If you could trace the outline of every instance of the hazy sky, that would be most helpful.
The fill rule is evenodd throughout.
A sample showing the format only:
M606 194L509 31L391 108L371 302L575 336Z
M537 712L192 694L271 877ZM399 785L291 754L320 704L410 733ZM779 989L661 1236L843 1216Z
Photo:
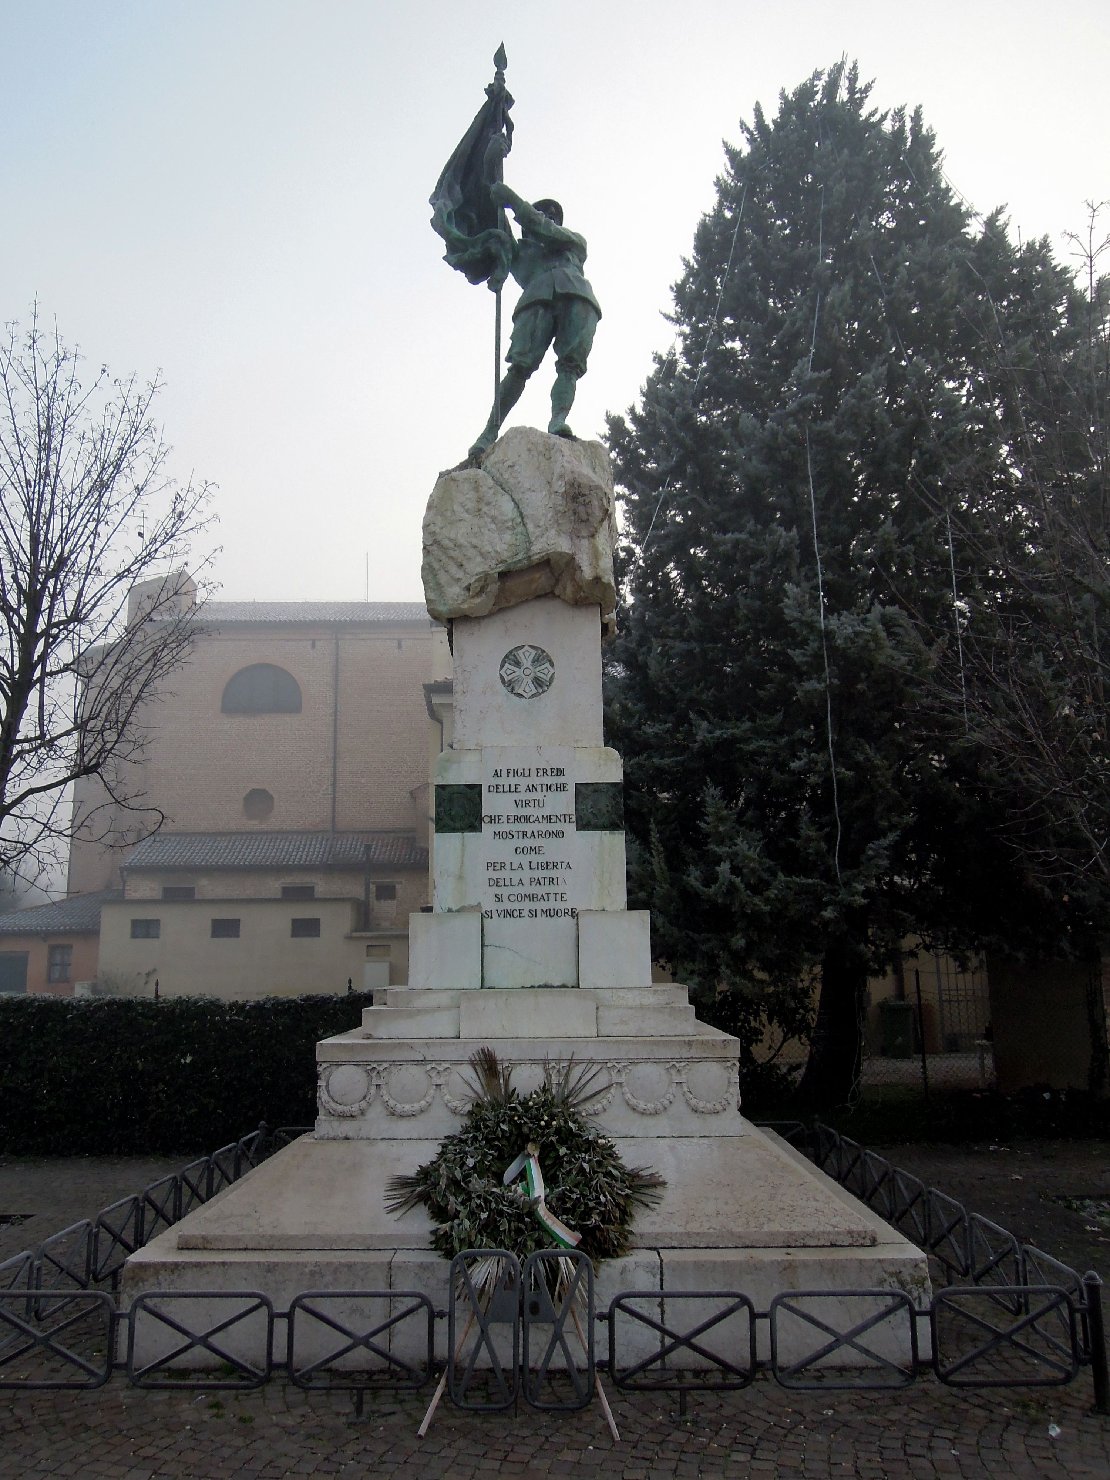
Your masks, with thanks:
M587 270L605 313L571 424L581 436L600 433L606 411L627 408L672 334L662 315L723 161L721 139L738 140L737 121L846 53L875 84L876 105L921 104L944 152L949 179L980 212L1005 202L1023 237L1081 227L1085 200L1109 197L1110 123L1105 98L1110 16L1105 0L935 0L927 5L815 0L562 0L406 0L0 0L0 41L4 56L4 223L0 235L2 318L25 318L33 299L94 362L167 380L159 408L179 478L194 472L219 484L218 574L225 599L361 599L384 599L420 599L420 520L437 472L461 459L489 413L493 372L493 297L444 265L426 202L443 164L482 100L498 41L506 43L516 131L505 179L526 196L555 195L591 246ZM510 421L546 426L550 364L536 374Z

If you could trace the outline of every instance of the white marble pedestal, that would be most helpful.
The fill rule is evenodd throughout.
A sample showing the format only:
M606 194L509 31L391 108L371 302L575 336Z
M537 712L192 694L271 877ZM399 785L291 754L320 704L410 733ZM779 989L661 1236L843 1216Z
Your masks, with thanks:
M360 1027L318 1044L319 1112L315 1130L131 1257L123 1275L124 1298L152 1289L261 1290L281 1309L304 1289L424 1290L438 1309L445 1303L447 1264L428 1249L429 1227L421 1212L393 1218L383 1210L387 1181L429 1159L467 1110L467 1061L478 1048L491 1045L525 1091L541 1076L545 1059L590 1065L605 1091L586 1111L633 1165L654 1167L667 1179L661 1204L637 1217L634 1253L602 1267L599 1301L626 1289L659 1292L718 1288L747 1293L761 1309L781 1290L827 1289L834 1319L839 1289L929 1291L925 1257L776 1138L756 1130L740 1114L737 1042L696 1020L684 987L652 983L649 920L626 907L621 761L602 734L600 643L603 605L611 589L612 512L604 452L531 433L504 438L480 478L470 470L432 496L440 509L482 507L508 553L499 571L473 574L440 531L425 535L427 590L463 592L453 616L455 737L436 767L433 911L410 919L410 983L377 993ZM476 547L472 529L461 546L468 560Z

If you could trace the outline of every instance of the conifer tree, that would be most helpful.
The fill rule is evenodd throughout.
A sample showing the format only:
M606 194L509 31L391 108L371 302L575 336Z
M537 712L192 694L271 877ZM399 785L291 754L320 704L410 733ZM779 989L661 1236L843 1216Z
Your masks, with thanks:
M1013 482L1011 408L999 376L986 373L998 315L1012 311L1057 324L1070 281L1045 252L1023 261L996 216L977 229L945 180L935 142L919 113L875 111L855 66L838 64L782 97L773 121L758 108L733 149L674 295L675 348L657 361L637 407L609 424L627 531L623 631L610 664L610 729L626 758L630 827L641 845L638 887L653 911L657 950L696 991L731 991L742 1016L782 1010L818 971L821 990L804 1088L817 1103L844 1101L858 1080L865 981L912 933L970 940L1004 894L1016 899L1024 886L1020 860L998 848L999 801L979 784L982 745L936 684L956 644L954 509L962 567L988 544L978 507Z

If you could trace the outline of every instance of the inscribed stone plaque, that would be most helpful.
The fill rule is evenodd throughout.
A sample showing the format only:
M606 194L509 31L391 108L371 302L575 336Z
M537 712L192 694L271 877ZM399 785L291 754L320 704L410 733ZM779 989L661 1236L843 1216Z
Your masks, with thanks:
M484 885L483 894L484 985L575 985L577 980L577 908L589 907L592 879L587 878L575 825L573 768L576 751L569 747L536 747L513 749L499 747L483 752L483 801Z

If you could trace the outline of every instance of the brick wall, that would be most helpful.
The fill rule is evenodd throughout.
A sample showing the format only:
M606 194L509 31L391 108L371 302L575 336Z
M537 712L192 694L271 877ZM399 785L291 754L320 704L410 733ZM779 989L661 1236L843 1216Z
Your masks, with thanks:
M128 783L166 813L169 830L189 832L328 830L333 824L340 831L394 829L425 831L426 797L413 797L427 784L429 720L422 692L443 642L429 624L305 623L239 624L198 636L188 663L171 677L160 700L147 706L139 719L145 730L144 759ZM290 673L301 689L302 710L293 714L223 714L220 705L225 685L240 669L256 663L271 663ZM120 854L91 839L78 839L71 848L70 893L105 888L117 880ZM273 795L273 811L255 819L244 814L244 798L256 789ZM105 797L98 781L90 780L77 788L76 805L87 805ZM125 834L130 819L120 816L117 827Z

